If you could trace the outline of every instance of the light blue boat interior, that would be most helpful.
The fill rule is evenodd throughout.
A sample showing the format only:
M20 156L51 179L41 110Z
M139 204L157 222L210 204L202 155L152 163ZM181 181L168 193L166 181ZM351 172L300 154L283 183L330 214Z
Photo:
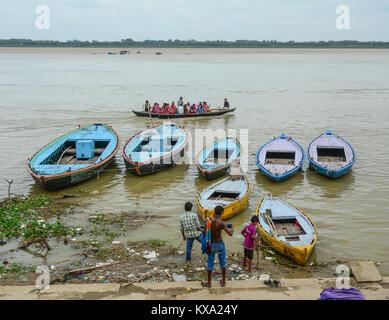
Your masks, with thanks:
M130 140L125 149L126 156L129 157L131 161L140 163L145 162L151 159L163 157L173 152L183 146L187 139L187 132L173 123L170 123L143 131Z
M217 141L213 144L205 148L199 153L198 158L198 164L206 170L213 170L219 167L225 166L226 164L230 164L231 162L239 157L241 150L240 144L238 143L236 139L229 138L225 138Z
M305 246L311 244L315 237L315 228L307 217L297 209L281 199L270 197L263 200L259 209L259 220L261 225L266 232L279 240L292 246ZM266 208L271 210L273 223L277 226L277 222L282 223L291 222L291 228L288 230L298 230L299 228L293 225L297 221L301 228L300 232L296 232L296 234L292 234L275 236L267 222L263 219L266 212Z
M31 169L36 173L42 175L51 175L64 173L70 171L76 171L99 163L109 157L116 148L118 143L118 139L113 130L103 124L93 124L83 128L78 129L54 141L47 146L41 149L29 162Z

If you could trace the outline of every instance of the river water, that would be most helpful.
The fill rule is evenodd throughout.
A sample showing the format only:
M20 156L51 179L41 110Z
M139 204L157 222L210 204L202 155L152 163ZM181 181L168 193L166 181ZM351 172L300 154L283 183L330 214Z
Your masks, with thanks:
M130 112L134 108L139 109L146 98L151 102L177 101L179 95L192 102L207 100L214 107L221 106L224 97L228 97L231 105L238 107L234 114L220 118L199 120L178 120L177 124L184 125L195 137L195 129L236 129L247 149L248 159L247 175L252 187L247 210L228 221L236 227L234 237L226 239L228 249L239 250L242 243L241 228L255 212L259 199L269 193L283 198L308 212L318 226L319 234L315 255L320 262L330 258L374 260L381 263L379 270L389 276L389 181L386 169L389 157L389 52L363 50L280 50L249 52L197 51L193 54L165 50L163 55L137 54L111 56L104 54L89 54L88 50L53 54L45 50L31 53L17 50L13 52L0 51L0 148L0 197L7 196L7 184L3 179L14 179L12 193L35 194L45 191L35 184L25 168L27 158L53 139L77 127L100 120L110 124L120 135L122 142L151 123L149 119L137 118ZM199 176L194 163L179 166L151 176L137 177L126 172L120 149L113 164L101 177L64 191L70 193L86 189L92 194L80 199L83 208L72 216L72 223L81 225L86 222L89 212L106 212L135 211L170 216L162 222L150 223L128 235L127 241L160 238L182 246L178 225L178 217L182 214L185 201L195 201L196 194L209 183ZM307 160L303 171L282 183L274 183L261 174L255 164L255 153L262 144L283 132L293 137L306 149L310 141L329 128L353 144L358 159L350 173L337 180L329 180L307 169ZM54 259L67 253L52 253ZM26 254L22 259L29 260Z

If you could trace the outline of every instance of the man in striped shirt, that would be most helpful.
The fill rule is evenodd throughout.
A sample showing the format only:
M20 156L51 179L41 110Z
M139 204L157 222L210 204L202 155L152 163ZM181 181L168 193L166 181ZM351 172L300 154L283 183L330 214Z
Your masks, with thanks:
M183 239L187 241L186 252L186 259L187 263L190 262L193 243L196 239L201 244L201 231L200 227L201 225L198 218L196 214L192 213L191 210L193 206L191 202L187 202L185 205L185 212L180 218L180 230L183 236Z

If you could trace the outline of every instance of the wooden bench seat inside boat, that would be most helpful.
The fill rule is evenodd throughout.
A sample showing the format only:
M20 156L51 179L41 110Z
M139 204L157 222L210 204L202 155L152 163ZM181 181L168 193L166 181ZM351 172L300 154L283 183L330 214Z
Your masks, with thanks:
M227 191L214 191L208 199L209 200L215 200L230 201L234 201L239 197L240 193Z
M296 223L297 221L295 217L284 217L280 218L278 217L272 219L273 222L279 236L295 236L302 235L306 234L306 233L302 227Z
M75 148L72 148L68 149L64 155L65 156L63 157L72 155L75 156L76 154L76 150ZM100 155L104 152L105 148L95 148L94 150L94 154L99 156Z
M345 162L346 158L345 151L343 147L317 147L317 161L320 162Z
M271 164L290 165L294 165L295 159L296 154L295 151L267 151L266 153L265 164Z

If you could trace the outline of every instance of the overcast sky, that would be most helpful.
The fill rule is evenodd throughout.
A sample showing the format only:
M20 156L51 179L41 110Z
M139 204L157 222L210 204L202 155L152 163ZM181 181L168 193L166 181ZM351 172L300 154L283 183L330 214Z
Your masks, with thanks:
M0 38L22 38L58 40L118 40L131 37L135 40L158 39L234 40L241 39L286 41L291 40L301 41L318 40L342 40L347 39L364 41L369 40L389 41L389 0L0 0ZM38 5L47 5L50 9L50 30L37 30L34 22L38 16L35 12ZM347 5L350 9L350 30L337 30L335 23L337 18L336 9L340 5Z

